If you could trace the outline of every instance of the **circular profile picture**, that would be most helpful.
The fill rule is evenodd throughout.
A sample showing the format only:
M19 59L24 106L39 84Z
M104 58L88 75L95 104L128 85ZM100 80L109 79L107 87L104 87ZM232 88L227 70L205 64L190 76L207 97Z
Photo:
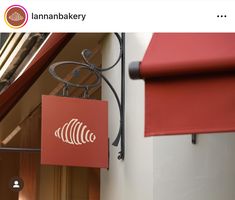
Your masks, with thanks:
M22 27L27 23L28 19L28 13L26 9L22 6L18 5L13 5L9 7L8 7L5 13L4 17L6 24L12 28L13 28L17 29Z

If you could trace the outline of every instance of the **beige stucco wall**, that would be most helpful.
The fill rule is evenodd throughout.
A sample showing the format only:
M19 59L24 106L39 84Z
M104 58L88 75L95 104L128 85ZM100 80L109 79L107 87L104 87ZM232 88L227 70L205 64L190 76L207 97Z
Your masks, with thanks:
M101 200L149 200L153 199L153 138L145 138L143 133L144 129L144 82L141 80L136 81L130 80L128 73L128 64L132 61L137 60L141 60L151 37L151 33L145 34L143 33L135 34L126 34L126 113L126 153L125 160L121 161L116 158L120 149L110 145L110 166L109 170L101 170ZM109 99L109 130L110 142L113 142L117 134L119 123L119 117L118 108L111 92L104 83L102 89L103 99ZM106 66L114 61L118 53L118 45L113 35L111 35L105 39L103 49L103 66ZM120 92L120 64L116 69L106 73L106 75L118 91Z
M234 200L235 194L234 186L235 186L235 133L219 134L199 135L196 146L191 143L191 135L177 136L165 136L150 138L144 138L144 82L140 80L130 80L127 72L126 77L126 156L125 161L120 161L116 159L119 149L110 145L110 171L102 170L101 177L101 200L195 200ZM151 37L151 33L128 33L126 36L126 71L131 61L141 60ZM103 99L109 99L110 128L109 129L110 141L113 141L117 132L119 120L117 106L109 89L103 83ZM111 63L116 55L118 48L114 37L110 35L104 42L103 51L103 65ZM112 71L106 74L117 89L120 85L120 67L118 66L115 71Z

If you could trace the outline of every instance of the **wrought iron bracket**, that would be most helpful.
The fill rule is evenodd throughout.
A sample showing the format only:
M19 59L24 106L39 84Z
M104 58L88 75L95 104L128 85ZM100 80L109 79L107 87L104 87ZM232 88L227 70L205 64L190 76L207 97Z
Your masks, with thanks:
M49 69L50 74L56 79L64 84L63 92L63 96L69 96L69 88L73 87L74 88L79 88L84 90L83 95L79 98L90 98L89 91L93 88L100 87L102 80L106 83L112 92L118 105L120 118L120 124L117 136L112 145L117 147L120 143L120 151L118 157L119 160L124 160L125 154L125 33L120 34L118 33L114 33L118 41L119 45L119 54L117 60L112 65L107 67L103 66L100 68L95 65L95 64L90 62L90 59L93 53L90 49L84 49L81 53L84 62L70 61L64 61L55 63L50 66ZM79 78L80 72L82 70L87 70L95 76L95 81L92 83L87 83L81 84L77 83L73 83L60 77L56 72L56 68L68 65L68 64L72 64L78 66L72 70L72 76ZM112 85L110 81L102 73L111 70L121 62L121 94L120 99L115 89Z

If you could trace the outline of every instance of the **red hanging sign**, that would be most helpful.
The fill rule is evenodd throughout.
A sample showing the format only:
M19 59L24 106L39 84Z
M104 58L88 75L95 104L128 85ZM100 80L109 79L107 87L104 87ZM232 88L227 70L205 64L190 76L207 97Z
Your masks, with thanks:
M42 96L42 129L41 152L41 164L75 166L106 168L108 167L108 105L106 101L91 100L74 98L51 96Z

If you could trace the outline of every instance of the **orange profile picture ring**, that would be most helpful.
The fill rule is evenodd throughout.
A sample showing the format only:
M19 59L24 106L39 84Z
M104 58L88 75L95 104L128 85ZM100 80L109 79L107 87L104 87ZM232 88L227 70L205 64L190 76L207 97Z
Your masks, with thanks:
M28 20L28 13L26 9L23 6L19 5L13 5L9 7L8 7L5 12L4 17L6 24L10 27L16 29L22 28L27 22Z

